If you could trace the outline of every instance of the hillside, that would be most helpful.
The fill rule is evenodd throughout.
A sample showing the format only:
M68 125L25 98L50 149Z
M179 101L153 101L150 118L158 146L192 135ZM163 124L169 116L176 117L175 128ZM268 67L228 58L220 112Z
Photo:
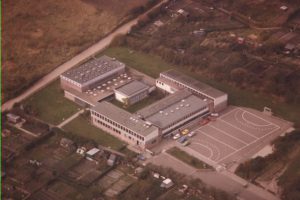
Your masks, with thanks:
M41 1L35 0L26 0L18 1L4 0L2 3L2 25L3 29L2 36L2 75L3 95L2 100L6 101L18 94L38 79L78 53L97 41L112 30L119 24L129 19L133 10L145 4L148 0L112 0L108 1L104 0L66 0L62 1L54 0L45 0Z

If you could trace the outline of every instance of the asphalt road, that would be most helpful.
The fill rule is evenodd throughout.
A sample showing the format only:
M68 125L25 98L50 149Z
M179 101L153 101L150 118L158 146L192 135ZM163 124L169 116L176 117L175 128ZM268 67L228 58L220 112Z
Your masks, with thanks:
M160 166L173 168L174 170L192 177L201 179L201 180L208 185L227 192L231 194L236 194L240 199L249 200L280 200L270 193L250 183L246 189L243 185L237 176L227 171L220 172L210 171L212 172L198 170L188 165L168 154L163 152L158 155L148 159L146 162L150 162L156 165Z
M82 62L86 60L97 53L98 52L104 49L111 43L115 36L128 33L133 25L137 24L138 20L140 16L136 18L123 25L118 28L113 32L98 42L82 52L63 64L59 66L54 70L50 73L45 76L25 91L20 95L8 101L2 105L2 111L8 110L12 108L15 103L20 102L39 90L54 80L61 74L67 70ZM151 11L151 10L165 2L168 2L168 0L164 0L148 11L144 14L142 15L144 15Z

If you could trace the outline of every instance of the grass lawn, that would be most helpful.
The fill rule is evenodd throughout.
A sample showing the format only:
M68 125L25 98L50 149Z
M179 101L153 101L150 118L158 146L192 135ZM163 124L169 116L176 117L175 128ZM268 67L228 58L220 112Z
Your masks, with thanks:
M212 169L212 167L201 161L185 152L176 147L174 147L168 150L167 149L167 154L168 153L173 156L182 161L198 169Z
M158 77L160 72L167 70L172 68L172 66L166 62L164 61L159 57L154 55L150 55L143 53L135 51L131 51L130 49L123 47L112 47L114 48L109 48L100 54L102 55L106 55L117 58L119 60L129 66L150 76L156 78Z
M123 104L115 99L114 99L110 102L117 106L128 111L129 112L133 113L161 99L165 96L163 93L157 90L155 90L146 98L134 104L129 106L130 107L124 107Z
M274 101L271 96L267 96L250 91L239 89L234 86L225 83L210 79L206 77L199 73L189 72L185 69L178 66L171 65L164 61L158 56L146 54L141 52L133 51L127 48L123 47L112 47L107 49L100 54L105 54L114 57L123 62L129 66L134 68L154 78L157 78L160 72L173 68L182 72L198 80L206 83L229 94L229 104L237 106L241 106L248 107L256 109L261 110L266 106L271 108L275 115L282 117L285 119L295 122L296 126L300 126L300 106L295 104L290 104L278 102Z
M65 98L63 92L60 87L60 83L58 79L41 90L31 96L23 102L25 106L28 106L37 113L37 117L46 122L56 125L62 122L62 121L78 111L79 107L74 103L70 101Z
M98 128L93 126L88 120L81 115L80 115L62 128L65 130L81 137L87 138L92 140L103 146L110 147L113 149L118 150L122 148L125 144L124 142L123 142L117 138L105 132Z

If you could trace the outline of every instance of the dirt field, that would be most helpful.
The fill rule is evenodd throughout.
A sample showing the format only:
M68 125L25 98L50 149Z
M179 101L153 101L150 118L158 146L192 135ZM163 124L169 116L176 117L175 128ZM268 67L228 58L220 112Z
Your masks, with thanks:
M130 10L147 2L146 0L125 0L121 1L113 0L108 1L102 0L97 1L93 0L80 0L52 1L48 0L44 1L31 0L21 1L12 1L6 0L2 2L3 18L3 33L2 38L4 50L2 54L3 63L2 67L3 79L3 99L6 100L16 95L33 82L76 54L97 41L123 21L128 19Z

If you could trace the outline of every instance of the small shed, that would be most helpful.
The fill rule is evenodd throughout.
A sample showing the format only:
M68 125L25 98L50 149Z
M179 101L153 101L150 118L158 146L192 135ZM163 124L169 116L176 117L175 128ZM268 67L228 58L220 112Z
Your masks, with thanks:
M107 164L110 166L114 166L114 165L116 161L117 156L115 154L111 154L108 160L107 159Z
M169 188L173 186L174 184L172 180L168 178L164 180L163 180L160 186L160 187L168 189Z
M87 149L84 147L79 147L76 151L76 153L81 154L79 155L84 155Z
M296 46L296 45L289 43L287 43L284 48L284 52L285 54L289 54L293 52L295 50Z
M186 11L182 9L180 9L176 12L185 17L188 17L189 15L190 14Z
M289 10L288 9L288 7L284 5L280 7L280 10L285 11Z
M60 146L61 146L66 149L69 150L73 150L75 147L74 142L71 140L67 138L62 138L60 141Z
M92 157L97 154L97 153L101 150L97 148L94 148L90 149L90 150L86 152L86 156L91 157Z
M154 22L154 24L156 27L160 27L164 25L164 23L160 20L158 20Z
M6 116L8 121L12 123L17 123L21 121L21 117L12 113L8 113Z
M205 29L200 29L198 30L194 30L192 33L196 36L204 36L206 33Z
M144 172L144 168L140 167L138 167L135 169L135 173L138 177L139 176Z

